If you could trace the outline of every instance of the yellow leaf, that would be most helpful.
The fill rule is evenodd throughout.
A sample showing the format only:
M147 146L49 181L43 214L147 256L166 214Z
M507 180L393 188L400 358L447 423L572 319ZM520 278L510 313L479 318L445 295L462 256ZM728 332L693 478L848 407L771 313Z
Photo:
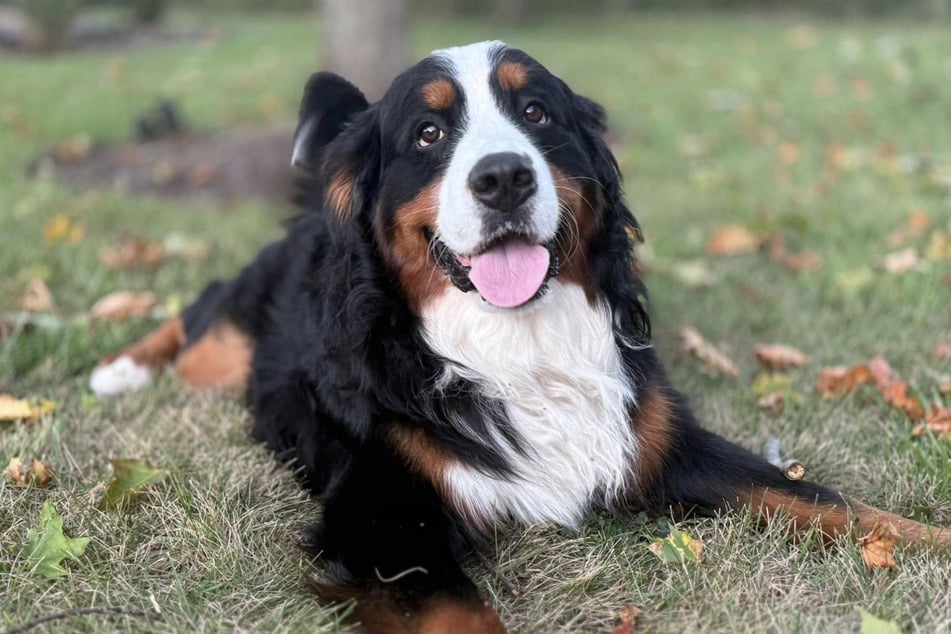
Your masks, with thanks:
M55 409L55 404L50 401L42 399L20 399L4 394L0 394L0 422L5 422L21 420L31 420L39 418L51 412Z

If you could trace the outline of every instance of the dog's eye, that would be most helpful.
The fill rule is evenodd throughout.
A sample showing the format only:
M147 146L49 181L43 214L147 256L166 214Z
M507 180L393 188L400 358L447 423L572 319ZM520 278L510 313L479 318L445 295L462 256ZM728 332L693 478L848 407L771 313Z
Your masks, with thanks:
M549 122L549 117L543 106L536 102L531 103L524 109L523 114L524 118L531 123L536 124L545 124Z
M442 129L435 125L430 123L426 123L421 126L418 133L417 145L422 148L428 147L442 139L445 135Z

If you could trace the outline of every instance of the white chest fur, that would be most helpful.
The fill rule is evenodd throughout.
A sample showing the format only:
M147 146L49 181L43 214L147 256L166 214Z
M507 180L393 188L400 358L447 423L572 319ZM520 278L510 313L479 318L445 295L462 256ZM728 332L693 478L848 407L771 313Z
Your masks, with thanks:
M515 311L501 311L487 307L476 293L463 294L453 289L433 303L423 314L424 336L434 351L451 361L445 381L457 376L476 382L485 396L505 402L507 417L522 443L523 453L518 452L498 433L490 440L500 448L514 470L514 476L497 477L466 465L452 465L444 476L456 502L469 516L484 520L507 517L529 524L551 521L564 525L576 525L582 514L597 502L609 505L629 479L637 452L637 441L630 427L630 410L634 397L613 338L611 312L605 307L592 307L579 287L552 282L549 294L528 308Z

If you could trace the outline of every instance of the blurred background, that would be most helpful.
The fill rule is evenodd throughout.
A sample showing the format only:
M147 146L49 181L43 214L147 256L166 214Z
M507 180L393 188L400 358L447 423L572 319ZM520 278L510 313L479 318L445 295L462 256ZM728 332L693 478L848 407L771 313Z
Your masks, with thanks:
M309 74L320 67L337 70L374 98L397 72L435 48L497 37L526 50L580 92L605 105L609 116L608 140L620 160L630 201L649 239L641 251L645 274L656 274L654 304L676 314L708 302L711 310L727 299L762 304L751 314L724 312L712 330L727 338L737 329L781 329L787 301L759 301L786 284L791 297L859 309L888 252L915 246L915 255L905 255L908 270L942 271L951 184L948 123L951 107L951 0L746 0L506 0L277 0L266 5L250 0L10 0L0 3L0 209L5 230L0 255L1 379L58 378L89 367L101 350L140 332L161 315L179 309L213 276L227 275L281 230L279 221L292 213L293 173L287 161L300 92ZM90 311L96 300L116 290L150 293L147 306L102 328ZM740 225L738 250L748 257L716 259L709 244L718 230ZM869 239L912 224L908 240L869 251ZM762 254L779 269L763 268L760 279L737 278Z

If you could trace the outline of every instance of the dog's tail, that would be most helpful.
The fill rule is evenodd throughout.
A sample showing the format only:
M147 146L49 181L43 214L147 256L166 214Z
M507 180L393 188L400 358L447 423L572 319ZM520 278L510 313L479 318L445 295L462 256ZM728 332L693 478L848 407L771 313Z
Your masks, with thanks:
M788 518L796 530L818 529L827 543L845 535L855 540L871 532L877 525L892 524L902 542L915 547L923 546L951 551L951 530L931 526L871 507L818 484L787 479L781 470L764 459L700 427L682 397L663 383L645 389L634 427L644 449L654 457L639 475L642 496L654 508L674 507L686 511L710 512L748 506L765 518Z

